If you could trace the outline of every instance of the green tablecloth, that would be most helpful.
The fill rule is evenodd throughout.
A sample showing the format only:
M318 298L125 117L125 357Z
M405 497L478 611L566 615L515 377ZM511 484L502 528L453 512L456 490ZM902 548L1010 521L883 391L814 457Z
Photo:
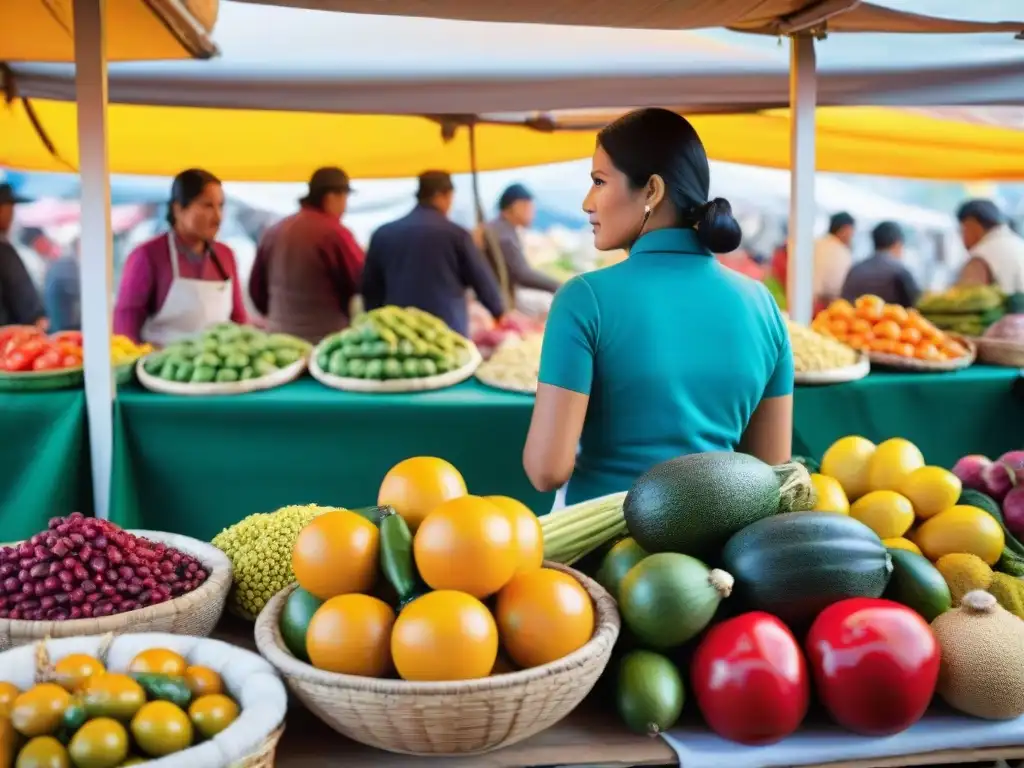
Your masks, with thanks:
M472 493L513 495L540 512L549 510L553 495L534 492L523 472L521 454L532 407L531 397L486 388L472 381L440 392L404 395L364 395L332 391L308 378L276 390L235 397L188 398L157 395L133 387L120 391L115 411L115 447L111 517L122 524L168 530L207 539L245 515L295 502L355 506L373 503L382 477L395 462L412 455L435 455L447 459L462 471ZM992 454L1024 446L1024 402L1012 398L1015 370L978 367L956 374L878 374L849 385L797 389L794 452L817 457L836 438L856 432L876 441L898 435L916 441L930 462L948 465L970 451Z
M32 535L45 527L49 517L80 511L90 515L92 508L92 491L84 391L79 390L32 393L0 393L0 529L4 541L18 540Z

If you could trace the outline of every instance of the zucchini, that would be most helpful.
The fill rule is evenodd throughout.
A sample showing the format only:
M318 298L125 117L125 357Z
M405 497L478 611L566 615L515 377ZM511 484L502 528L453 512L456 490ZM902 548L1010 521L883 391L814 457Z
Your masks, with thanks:
M380 533L380 560L381 570L397 594L400 608L419 596L422 590L419 577L414 563L413 552L413 538L406 521L390 506L385 506L380 509L379 525Z

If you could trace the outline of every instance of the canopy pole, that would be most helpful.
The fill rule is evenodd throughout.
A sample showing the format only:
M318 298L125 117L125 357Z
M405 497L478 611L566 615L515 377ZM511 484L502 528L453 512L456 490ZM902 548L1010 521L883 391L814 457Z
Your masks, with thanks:
M74 0L74 41L75 47L79 170L81 178L81 231L79 259L85 383L95 516L108 519L113 449L113 405L115 390L110 356L112 277L111 195L109 173L107 130L108 86L106 48L106 3L95 0Z
M788 235L787 300L790 316L797 323L808 324L812 321L813 303L813 257L816 204L815 188L816 134L815 116L817 84L815 40L809 33L790 36L790 156L791 162L790 211Z

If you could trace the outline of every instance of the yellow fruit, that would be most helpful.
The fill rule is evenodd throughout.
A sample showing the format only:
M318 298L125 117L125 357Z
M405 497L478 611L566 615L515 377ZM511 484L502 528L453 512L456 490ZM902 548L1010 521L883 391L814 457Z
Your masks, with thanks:
M71 768L71 760L64 746L55 738L51 736L40 736L32 739L20 750L14 768Z
M872 442L860 436L849 436L840 439L827 449L821 461L821 474L834 478L840 483L848 500L855 500L868 491L868 464L877 447Z
M988 590L992 583L994 574L990 566L975 555L964 553L953 553L941 557L935 562L935 566L945 580L950 590L953 606L958 606L965 595L974 590Z
M910 501L901 495L892 491L883 490L871 492L854 502L850 509L851 516L869 527L882 539L899 538L909 530L914 521L914 510Z
M887 548L902 549L921 555L923 554L918 546L913 542L908 539L900 537L883 539L883 543Z
M961 494L962 486L960 479L950 471L938 466L925 466L915 470L905 477L899 491L911 501L918 517L922 519L928 519L955 505Z
M901 488L905 479L914 471L924 466L924 459L919 449L907 440L900 438L893 438L878 445L868 462L867 478L869 491L885 490L896 491Z
M71 702L71 695L58 685L51 683L42 683L22 693L13 701L10 713L11 722L20 733L29 738L52 734L60 724L64 711Z
M185 712L169 702L160 700L150 702L143 706L132 719L130 728L136 744L144 752L153 757L162 757L186 749L191 745L194 734L193 726Z
M816 502L812 511L823 512L832 512L849 515L850 505L845 492L839 481L833 477L821 474L811 474L811 480L816 496Z
M934 561L948 554L957 553L974 554L990 566L998 561L1005 544L1004 533L999 523L986 512L976 507L958 504L925 521L916 531L915 540L925 556Z

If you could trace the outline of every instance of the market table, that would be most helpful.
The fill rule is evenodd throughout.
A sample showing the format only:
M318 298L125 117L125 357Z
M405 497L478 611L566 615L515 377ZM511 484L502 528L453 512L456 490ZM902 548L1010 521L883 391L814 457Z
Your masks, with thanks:
M44 392L0 392L0 526L5 540L15 540L28 537L45 528L48 518L77 511L89 514L92 510L90 466L84 392L79 389Z
M536 493L523 473L521 455L532 408L531 396L495 390L471 381L441 391L411 394L374 395L338 392L306 378L278 389L231 397L175 397L147 392L135 386L120 390L115 408L115 445L111 516L125 526L161 529L207 539L244 516L295 503L358 506L374 503L381 478L392 465L412 455L434 455L447 459L462 471L472 493L513 495L541 514L550 508L552 495ZM1017 370L977 366L962 372L937 374L876 373L859 382L825 387L798 387L795 397L794 453L819 457L833 440L848 434L861 434L875 441L903 435L920 446L929 462L949 466L967 452L995 455L1024 445L1024 400L1013 393Z

